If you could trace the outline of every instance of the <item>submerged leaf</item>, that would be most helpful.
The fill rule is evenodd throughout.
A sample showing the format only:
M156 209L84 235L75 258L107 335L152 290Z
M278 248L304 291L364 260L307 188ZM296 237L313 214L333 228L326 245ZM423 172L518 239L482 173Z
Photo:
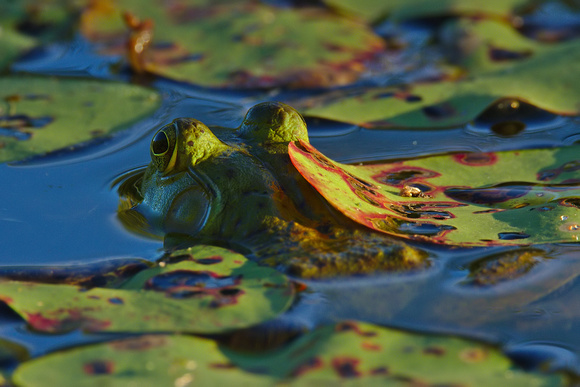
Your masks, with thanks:
M210 385L267 386L272 385L273 380L265 376L253 375L240 370L231 364L219 350L216 343L207 339L183 336L150 335L121 340L54 353L22 364L14 373L14 380L18 385L31 387L38 386L46 386L48 380L51 385L60 386L170 386L183 387L193 385Z
M88 331L112 331L135 332L179 331L212 333L250 326L275 317L290 306L294 295L293 287L286 277L273 269L260 267L239 254L220 248L208 246L197 246L189 249L177 251L170 256L179 262L169 264L163 263L158 267L144 270L122 285L120 289L93 288L89 290L75 286L65 285L38 284L26 282L0 282L0 298L22 316L33 329L44 332L64 332L79 328Z
M580 39L554 45L526 44L527 40L520 38L517 48L522 54L521 58L500 63L482 55L495 55L493 49L490 53L486 35L496 34L503 36L504 27L497 23L481 23L484 33L480 32L482 41L476 50L464 59L464 64L474 71L472 75L459 81L409 85L397 87L367 89L345 96L338 91L303 103L305 115L354 123L368 127L414 127L437 128L463 125L473 120L494 102L504 98L518 99L545 110L564 115L575 115L580 113L580 89L574 86L580 74ZM510 34L510 41L516 39Z
M293 163L300 173L336 208L351 219L372 229L396 236L437 243L470 246L503 245L520 245L561 242L577 242L580 237L580 161L578 157L580 146L546 149L484 153L453 154L387 164L356 166L340 164L328 159L308 143L289 144L289 151Z
M394 330L359 322L344 322L331 326L318 328L285 348L267 356L240 354L224 350L233 363L245 369L258 371L281 378L288 377L297 385L333 384L342 383L361 385L443 385L482 386L486 385L535 386L560 385L561 377L529 374L513 369L510 361L497 350L489 346L456 338L421 335Z
M94 80L48 78L24 76L0 78L0 162L20 160L67 147L111 134L124 128L154 111L159 106L160 100L158 94L151 90L132 85Z
M320 9L307 9L277 8L250 1L233 2L225 1L215 3L204 0L188 1L172 1L170 5L134 0L120 0L96 3L85 11L82 18L82 31L89 39L107 44L109 54L126 52L126 45L131 44L130 61L137 71L146 71L207 86L268 87L283 85L302 86L321 86L347 83L357 78L364 69L363 63L383 48L383 41L366 26L331 14ZM132 31L127 44L126 29L121 16L125 11Z

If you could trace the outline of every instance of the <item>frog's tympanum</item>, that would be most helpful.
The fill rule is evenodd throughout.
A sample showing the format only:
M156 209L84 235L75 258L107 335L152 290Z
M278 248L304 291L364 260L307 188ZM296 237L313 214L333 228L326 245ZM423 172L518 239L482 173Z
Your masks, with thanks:
M143 233L165 236L166 248L185 239L175 236L187 236L187 243L211 243L224 245L256 258L259 262L275 266L302 277L314 277L418 268L428 265L427 254L397 242L391 238L359 226L332 208L297 171L292 164L288 155L288 143L299 140L308 141L306 123L297 111L281 103L261 103L250 109L240 127L236 129L210 128L193 118L179 118L158 130L151 142L151 162L144 173L129 178L120 187L121 203L119 211L120 218L129 229Z

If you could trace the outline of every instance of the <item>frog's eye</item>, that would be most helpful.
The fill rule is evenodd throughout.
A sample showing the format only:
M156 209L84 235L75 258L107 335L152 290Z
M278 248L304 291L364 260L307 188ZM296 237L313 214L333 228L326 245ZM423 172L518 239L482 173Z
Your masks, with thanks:
M174 125L170 124L159 130L152 139L150 147L151 157L155 166L158 171L166 173L172 169L175 164L176 158L176 129Z

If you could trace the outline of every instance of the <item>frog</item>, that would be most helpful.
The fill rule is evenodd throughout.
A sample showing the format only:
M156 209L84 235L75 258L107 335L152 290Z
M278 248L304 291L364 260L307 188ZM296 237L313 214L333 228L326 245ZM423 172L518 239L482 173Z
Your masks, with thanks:
M310 142L306 122L297 110L281 102L262 102L250 108L239 127L233 129L209 126L193 118L177 118L157 130L150 143L151 161L144 171L125 181L119 188L121 199L118 214L123 224L132 231L164 239L166 249L181 248L186 244L204 243L225 246L290 274L305 278L316 278L380 272L395 272L426 269L432 261L426 250L405 244L392 237L366 228L354 222L332 207L300 174L293 165L288 154L288 145Z

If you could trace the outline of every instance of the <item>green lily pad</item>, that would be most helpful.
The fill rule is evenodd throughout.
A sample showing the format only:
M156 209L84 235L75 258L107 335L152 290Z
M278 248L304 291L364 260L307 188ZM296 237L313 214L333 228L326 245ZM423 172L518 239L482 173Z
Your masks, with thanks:
M183 387L193 385L223 385L252 386L273 385L273 380L267 377L249 374L231 365L227 358L219 350L215 342L207 339L183 336L149 335L79 348L55 353L24 363L15 371L13 379L18 385L27 387L46 386L48 380L54 386L170 386Z
M169 6L154 2L144 2L136 0L119 0L110 2L108 6L98 4L88 8L83 14L81 31L90 39L108 45L106 52L118 54L126 52L126 28L123 24L122 13L127 11L139 18L141 23L136 27L131 39L139 46L133 52L131 62L138 62L137 69L206 86L219 87L229 86L240 87L269 87L283 85L300 86L322 86L350 83L365 69L361 63L383 49L384 43L367 26L332 14L321 9L305 9L277 8L250 1L224 1L215 3L204 0L174 1ZM147 20L153 21L153 29L149 28Z
M552 50L559 46L554 43L543 43L528 38L522 35L510 25L495 20L479 19L460 19L448 24L444 29L443 35L447 36L448 43L453 49L453 54L457 57L459 64L472 74L497 70L509 67L530 59L535 56L550 55Z
M394 0L390 1L374 0L323 0L327 4L337 8L349 14L353 14L370 22L375 22L387 16L392 20L400 21L405 20L429 17L433 17L459 14L464 15L502 17L510 16L517 9L532 2L528 0L472 0L468 1L456 0L440 0L436 1L424 0Z
M294 297L294 288L286 277L273 269L261 267L238 254L221 248L206 246L197 246L189 249L177 251L170 256L176 263L162 263L157 267L142 271L116 289L98 288L87 289L69 285L40 284L25 282L0 282L0 298L24 318L33 329L44 332L64 332L79 328L89 331L155 332L168 331L215 333L250 326L274 318L289 307Z
M302 103L304 115L354 123L366 127L383 127L434 128L460 126L472 121L494 102L504 98L514 98L555 113L565 115L576 115L580 113L580 89L575 87L576 81L580 76L580 39L551 46L543 46L535 54L520 60L511 62L509 66L502 65L492 66L486 61L472 59L472 67L479 70L472 76L459 81L409 85L396 87L367 89L357 92L349 91L349 96L338 92Z
M35 46L36 44L34 39L14 32L3 27L0 27L0 73L10 66L12 62L25 52Z
M67 147L111 134L122 129L155 111L161 103L157 92L134 85L93 80L48 78L24 76L0 78L0 162L20 160Z
M421 335L394 330L359 322L343 322L335 325L319 328L304 336L286 348L266 356L236 353L224 350L233 363L247 370L264 373L281 378L288 377L294 385L336 384L373 386L396 385L446 385L479 386L504 385L517 386L540 386L561 385L563 379L558 376L538 375L526 373L513 368L510 361L497 350L489 346L457 338Z
M374 230L406 238L436 243L469 246L504 245L520 245L561 242L577 242L580 237L580 161L578 157L580 146L490 153L467 153L428 157L421 159L385 164L354 166L333 162L307 143L289 144L289 153L295 167L334 207L353 220Z
M72 36L75 17L78 13L85 0L45 0L41 1L27 0L2 0L0 4L0 71L7 69L12 62L27 51L41 43L47 43L65 39Z

